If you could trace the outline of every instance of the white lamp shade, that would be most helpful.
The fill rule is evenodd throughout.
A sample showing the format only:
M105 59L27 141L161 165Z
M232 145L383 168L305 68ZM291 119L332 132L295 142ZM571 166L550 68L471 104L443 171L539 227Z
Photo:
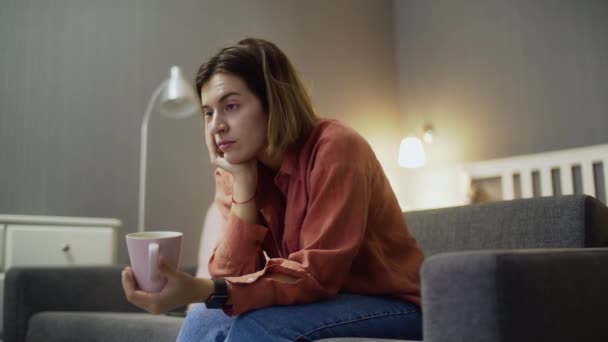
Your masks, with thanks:
M159 108L160 112L165 116L171 118L180 119L188 117L193 115L197 112L198 108L197 104L198 100L191 85L185 79L179 67L173 66L170 70L170 77L167 81L166 86L160 97Z
M407 137L401 141L398 160L401 167L406 168L419 168L424 166L426 161L425 152L421 141L419 138L411 137Z

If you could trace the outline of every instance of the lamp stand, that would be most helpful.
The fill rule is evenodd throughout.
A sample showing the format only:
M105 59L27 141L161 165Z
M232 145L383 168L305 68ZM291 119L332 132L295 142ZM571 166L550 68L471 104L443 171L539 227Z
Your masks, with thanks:
M162 90L167 86L168 81L164 80L155 90L148 103L146 111L142 120L140 134L140 151L139 174L139 185L138 208L138 232L143 232L145 225L146 178L147 158L147 135L149 119L151 115L155 103Z

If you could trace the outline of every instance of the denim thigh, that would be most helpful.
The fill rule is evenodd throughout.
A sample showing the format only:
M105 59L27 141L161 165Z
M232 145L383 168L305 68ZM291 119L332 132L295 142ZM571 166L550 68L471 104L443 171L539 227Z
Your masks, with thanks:
M418 306L399 299L375 296L365 296L350 294L340 294L328 300L308 304L270 307L251 311L232 318L227 316L220 310L206 310L202 304L191 311L185 322L177 341L225 341L229 342L248 341L282 341L314 341L320 339L334 337L362 337L419 340L422 336L422 318Z

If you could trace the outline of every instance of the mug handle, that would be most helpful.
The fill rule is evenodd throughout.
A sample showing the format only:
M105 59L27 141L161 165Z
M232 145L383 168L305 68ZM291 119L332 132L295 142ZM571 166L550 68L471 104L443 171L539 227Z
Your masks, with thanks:
M148 259L149 271L150 279L154 280L158 278L159 276L158 268L159 256L159 244L157 243L150 243L148 246Z

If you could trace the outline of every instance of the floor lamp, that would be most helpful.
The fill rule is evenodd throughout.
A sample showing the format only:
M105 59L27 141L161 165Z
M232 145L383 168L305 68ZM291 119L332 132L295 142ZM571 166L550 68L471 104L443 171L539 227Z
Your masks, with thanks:
M169 118L182 119L195 115L198 111L198 100L192 87L189 82L185 80L179 66L173 66L170 70L170 76L157 87L150 99L141 124L140 147L140 170L139 185L138 208L138 232L144 232L145 215L147 152L147 135L149 119L156 103L162 115Z

